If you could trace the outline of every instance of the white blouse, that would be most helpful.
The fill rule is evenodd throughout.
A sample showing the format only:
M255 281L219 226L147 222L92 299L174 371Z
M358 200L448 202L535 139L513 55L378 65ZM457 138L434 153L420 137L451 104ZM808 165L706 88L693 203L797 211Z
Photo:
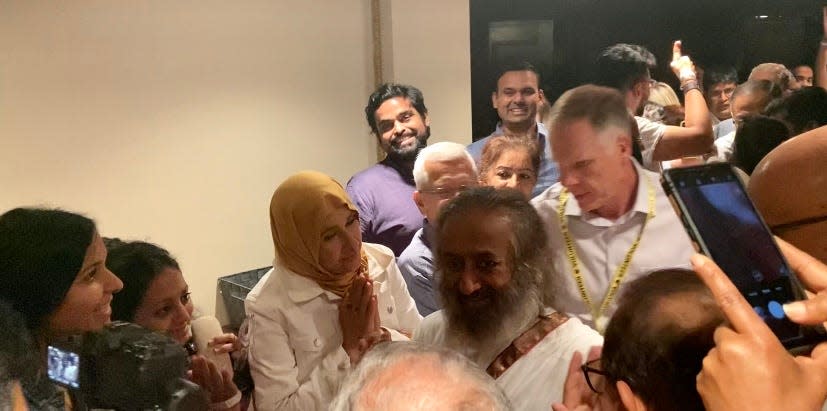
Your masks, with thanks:
M315 281L299 275L280 265L276 266L259 281L246 298L245 305L249 326L249 344L248 359L255 386L254 401L257 410L326 410L339 388L339 384L350 368L350 359L342 347L343 338L338 319L338 305L340 297L319 287ZM369 275L373 282L382 327L390 329L393 339L406 339L399 331L409 335L416 329L421 319L397 266L392 250L377 244L362 243L368 258Z

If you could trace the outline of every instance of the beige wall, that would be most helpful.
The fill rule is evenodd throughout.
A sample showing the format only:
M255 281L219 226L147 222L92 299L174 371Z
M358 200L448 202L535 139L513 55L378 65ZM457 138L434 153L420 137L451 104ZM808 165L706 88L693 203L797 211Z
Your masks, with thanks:
M421 0L417 2L394 0L382 3L384 8L383 17L384 30L383 45L385 54L383 75L386 80L416 85L422 90L431 117L432 141L453 141L468 145L471 141L470 27L468 1Z
M22 205L48 205L84 212L98 221L102 235L158 242L178 257L198 305L207 313L214 311L216 277L269 264L273 254L266 209L276 184L295 171L311 168L326 172L343 182L356 171L375 162L375 144L364 123L362 108L373 86L370 0L186 1L182 0L35 2L24 0L0 0L0 212ZM435 126L434 141L449 139L470 143L470 87L467 1L444 2L430 0L411 6L393 0L394 22L410 17L409 24L397 24L393 30L395 79L421 86ZM425 12L443 6L444 13Z

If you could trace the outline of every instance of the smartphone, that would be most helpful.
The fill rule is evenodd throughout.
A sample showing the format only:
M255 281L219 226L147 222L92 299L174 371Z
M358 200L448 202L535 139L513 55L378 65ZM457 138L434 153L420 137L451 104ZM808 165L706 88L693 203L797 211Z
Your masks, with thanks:
M79 354L50 344L47 349L47 376L54 382L67 387L77 389L80 387L80 366L81 359Z
M714 163L691 167L670 169L663 171L661 183L672 204L684 225L697 251L710 257L729 277L746 299L788 350L798 352L805 351L815 343L826 339L823 327L801 326L787 319L782 308L785 303L806 298L803 288L781 253L765 223L755 208L734 168L729 163Z

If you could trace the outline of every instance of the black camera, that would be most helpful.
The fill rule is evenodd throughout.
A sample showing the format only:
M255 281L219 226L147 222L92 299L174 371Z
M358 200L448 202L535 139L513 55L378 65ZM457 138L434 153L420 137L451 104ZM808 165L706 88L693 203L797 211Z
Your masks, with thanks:
M129 411L150 410L190 411L209 409L209 401L200 387L185 378L189 365L189 357L186 350L169 337L127 322L113 322L101 331L82 335L65 342L49 345L47 354L49 378L54 382L70 389L86 407Z

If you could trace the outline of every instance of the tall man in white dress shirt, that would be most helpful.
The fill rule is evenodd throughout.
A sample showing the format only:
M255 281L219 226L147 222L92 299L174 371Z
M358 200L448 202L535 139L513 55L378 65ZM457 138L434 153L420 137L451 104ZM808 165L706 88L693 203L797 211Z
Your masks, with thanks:
M435 257L440 276L439 288L443 309L425 318L414 334L414 340L455 350L466 356L494 378L516 410L535 410L548 411L552 403L561 401L569 361L575 352L586 353L592 346L603 345L599 334L579 321L544 305L542 301L544 271L549 267L545 257L546 234L542 222L533 208L517 190L480 187L464 191L442 208L435 231Z
M550 145L561 170L561 181L533 199L532 203L545 224L549 240L549 251L552 267L551 280L547 282L546 295L558 310L579 317L583 322L601 330L616 307L614 298L623 284L657 269L673 267L688 267L693 248L683 227L660 186L658 174L644 169L632 156L632 119L619 92L609 88L587 85L566 91L552 107Z

